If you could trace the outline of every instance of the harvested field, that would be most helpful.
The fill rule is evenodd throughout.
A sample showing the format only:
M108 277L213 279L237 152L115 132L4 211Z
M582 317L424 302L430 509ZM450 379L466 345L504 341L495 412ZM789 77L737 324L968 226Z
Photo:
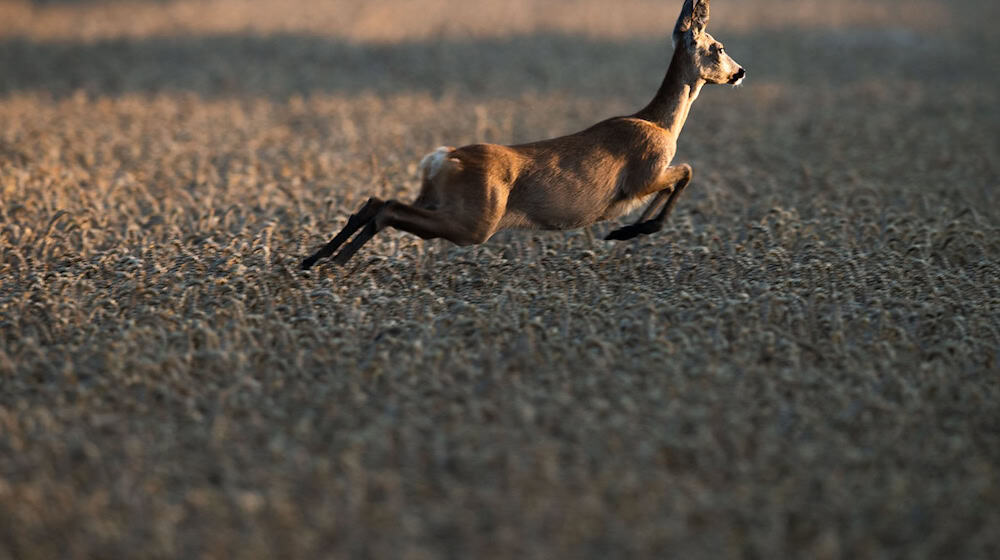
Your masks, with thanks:
M1000 558L1000 110L1000 40L997 3L966 0L715 0L709 29L750 72L744 88L708 87L692 110L675 162L690 162L696 175L663 232L621 244L599 240L621 221L570 232L504 232L480 247L461 248L383 231L343 269L324 262L306 274L297 268L370 195L413 199L418 158L438 144L523 142L570 132L641 107L654 94L670 57L670 33L681 1L576 2L399 0L0 2L0 426L0 558L471 558Z

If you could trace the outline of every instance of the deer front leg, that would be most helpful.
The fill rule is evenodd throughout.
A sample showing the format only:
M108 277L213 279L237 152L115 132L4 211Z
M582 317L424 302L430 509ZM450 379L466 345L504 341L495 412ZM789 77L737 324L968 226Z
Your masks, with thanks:
M656 181L638 195L640 198L653 193L657 194L635 224L628 225L613 231L606 236L605 240L627 240L638 236L657 232L661 230L665 221L675 205L680 195L689 183L693 175L693 169L687 164L668 167L660 175ZM650 218L662 202L666 197L666 203L661 211L654 217Z

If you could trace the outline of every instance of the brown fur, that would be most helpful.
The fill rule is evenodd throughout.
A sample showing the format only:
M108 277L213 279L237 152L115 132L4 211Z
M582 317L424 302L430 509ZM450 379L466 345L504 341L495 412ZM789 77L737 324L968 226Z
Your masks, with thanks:
M366 205L363 220L358 213L334 240L302 264L304 268L336 250L355 230L365 228L335 259L344 263L363 243L388 226L428 238L443 238L459 245L481 244L503 228L572 229L619 217L656 195L639 223L613 232L608 239L625 239L658 230L692 176L690 165L671 166L678 136L692 104L705 83L738 83L746 73L704 29L708 21L708 0L686 0L674 31L675 53L660 89L650 104L633 116L610 118L576 134L514 146L478 144L432 152L421 163L423 181L420 194L412 205L372 198Z

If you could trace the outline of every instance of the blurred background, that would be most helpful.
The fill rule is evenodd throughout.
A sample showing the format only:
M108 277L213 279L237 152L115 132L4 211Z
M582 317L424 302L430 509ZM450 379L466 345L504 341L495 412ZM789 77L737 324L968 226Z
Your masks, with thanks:
M94 94L174 91L213 95L287 96L291 94L414 91L455 91L506 97L526 91L562 90L580 95L644 95L657 81L669 53L669 37L679 2L628 0L611 5L595 0L540 2L530 0L449 2L443 0L307 1L226 0L170 1L5 1L0 4L4 20L0 36L5 42L3 92L44 91L63 94L79 90ZM715 7L711 29L733 45L754 71L757 84L808 82L812 84L917 79L957 79L964 84L979 77L996 58L995 49L976 48L992 37L979 23L997 14L995 3L971 1L897 0L729 0Z

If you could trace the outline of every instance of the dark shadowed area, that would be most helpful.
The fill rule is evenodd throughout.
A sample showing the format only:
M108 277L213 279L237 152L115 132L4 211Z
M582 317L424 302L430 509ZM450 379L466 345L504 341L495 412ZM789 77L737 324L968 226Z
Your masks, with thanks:
M343 269L324 262L305 275L298 262L334 234L369 195L413 199L419 158L440 144L528 141L576 131L606 117L636 111L655 93L670 55L669 33L681 2L597 1L300 0L0 1L0 218L0 559L149 557L592 558L1000 558L1000 200L1000 85L996 6L969 1L714 0L710 30L750 73L743 88L708 87L693 108L675 160L693 165L695 177L663 232L623 244L599 240L621 221L570 232L504 232L479 247L461 248L386 230Z

